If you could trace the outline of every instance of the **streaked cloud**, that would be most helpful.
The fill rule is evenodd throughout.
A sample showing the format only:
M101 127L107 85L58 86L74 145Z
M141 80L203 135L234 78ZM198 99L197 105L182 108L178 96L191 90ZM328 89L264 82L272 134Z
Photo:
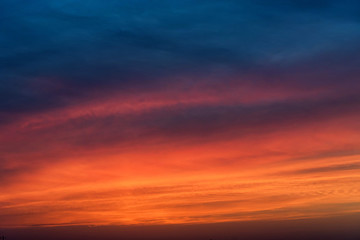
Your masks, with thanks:
M33 2L18 0L0 2L0 47L0 188L0 220L0 227L32 226L162 224L315 218L356 213L359 208L360 85L359 78L360 26L358 14L359 4L353 1L217 1L61 1L57 0Z

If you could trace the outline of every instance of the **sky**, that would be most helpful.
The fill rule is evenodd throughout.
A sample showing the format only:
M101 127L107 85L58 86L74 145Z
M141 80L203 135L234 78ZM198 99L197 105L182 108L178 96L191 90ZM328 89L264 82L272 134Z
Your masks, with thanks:
M318 221L319 229L331 231L330 222L353 222L360 214L360 3L355 0L236 0L217 1L183 0L105 0L35 0L1 0L0 8L0 229L13 233L21 229L36 229L46 235L53 228L82 233L82 227L147 227L157 229L167 226L198 226L196 232L203 232L204 226L216 225L220 229L236 228L234 223L260 225L249 229L262 228L264 222L293 224L303 221ZM149 233L149 237L157 238L155 233Z

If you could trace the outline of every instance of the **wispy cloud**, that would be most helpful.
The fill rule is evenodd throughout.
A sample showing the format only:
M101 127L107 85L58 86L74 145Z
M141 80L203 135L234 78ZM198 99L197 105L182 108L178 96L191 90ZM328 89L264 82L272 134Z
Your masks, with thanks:
M224 1L86 1L43 0L35 1L0 1L0 133L0 220L0 226L29 226L93 224L147 224L219 222L231 220L302 218L343 214L358 211L360 124L359 70L360 58L360 26L358 14L359 4L352 1Z

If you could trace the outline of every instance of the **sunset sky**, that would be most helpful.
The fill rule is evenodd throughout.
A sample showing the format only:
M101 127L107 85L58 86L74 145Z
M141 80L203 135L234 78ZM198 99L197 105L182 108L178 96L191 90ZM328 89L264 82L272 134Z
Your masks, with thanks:
M202 226L206 224L249 224L257 222L325 221L318 225L326 228L326 219L343 219L350 222L360 211L360 2L349 0L230 0L226 1L168 0L87 0L1 0L0 8L0 229L44 229L61 227L78 229L82 226L101 227L167 226L172 225Z

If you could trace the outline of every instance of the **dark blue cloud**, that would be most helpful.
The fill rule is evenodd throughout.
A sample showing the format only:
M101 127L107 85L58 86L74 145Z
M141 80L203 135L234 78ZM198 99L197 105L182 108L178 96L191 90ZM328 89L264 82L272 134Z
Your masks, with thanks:
M0 2L0 75L0 112L15 112L34 111L62 106L97 91L105 91L110 88L122 90L129 87L155 88L162 77L193 73L204 74L217 69L225 70L229 75L252 72L260 75L267 81L274 79L266 77L269 70L276 73L274 78L279 78L291 70L293 75L301 72L309 61L313 67L309 74L325 72L320 78L325 82L341 82L339 78L335 79L328 77L346 73L353 76L356 72L359 60L360 20L358 13L360 5L357 1L337 1L333 0L305 1L266 0L222 1L146 1L142 0L130 1L74 1L56 0L44 1L5 0ZM58 87L49 89L47 85L57 82ZM346 56L342 58L337 57L345 52ZM287 77L283 82L294 81ZM321 59L315 65L313 59ZM302 83L310 84L316 79ZM338 73L334 66L341 68Z

